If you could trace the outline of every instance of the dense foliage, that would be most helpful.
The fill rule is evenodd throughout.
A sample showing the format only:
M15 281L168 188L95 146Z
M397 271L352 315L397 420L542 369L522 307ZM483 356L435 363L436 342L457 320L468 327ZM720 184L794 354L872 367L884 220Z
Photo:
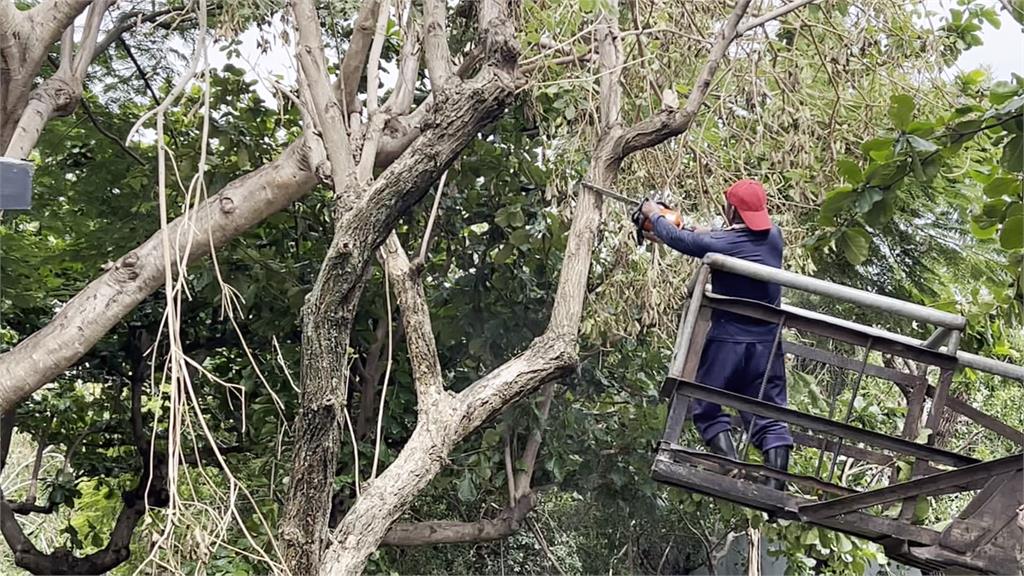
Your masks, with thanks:
M1000 22L993 7L962 2L936 30L923 26L916 11L894 3L826 1L785 19L737 50L691 134L633 158L619 183L627 191L660 190L693 221L713 222L725 183L743 175L766 181L777 220L786 229L788 268L965 314L970 321L966 349L1016 361L1023 348L1024 206L1022 202L1024 77L992 78L978 69L943 81L942 70L963 51L979 44L980 21ZM508 503L507 461L543 429L542 451L532 483L542 501L513 535L496 542L415 548L382 547L368 570L407 573L690 573L754 527L794 573L858 574L887 560L878 546L788 521L767 524L760 514L659 486L649 479L650 456L664 424L665 408L657 396L691 263L660 248L636 250L621 207L610 207L595 259L580 343L583 362L575 374L557 383L546 419L539 398L526 399L465 442L403 521L493 519ZM131 574L153 552L167 569L236 575L262 572L288 481L291 422L297 408L301 309L331 237L329 194L321 189L248 233L188 273L188 300L182 303L183 346L194 362L190 380L231 473L222 470L201 430L179 430L187 457L177 489L183 505L173 519L156 509L137 531L132 557L117 573ZM522 5L524 60L543 63L506 117L465 152L445 179L423 273L446 386L461 389L526 346L546 325L578 180L586 169L595 131L598 81L588 60L545 64L551 42L583 55L599 2L535 2ZM100 270L153 233L158 223L154 143L119 143L140 115L153 105L125 51L117 47L90 78L85 108L48 125L35 156L35 208L0 221L0 352L33 333ZM0 481L9 501L35 494L50 511L25 522L40 547L90 552L103 548L126 491L140 479L139 431L132 419L133 396L157 451L169 442L162 293L156 293L129 316L73 369L18 407L15 449ZM386 275L376 266L361 302L351 346L350 435L337 470L335 509L342 514L357 495L356 478L369 475L380 436L380 468L392 461L414 427L416 396ZM296 136L299 114L289 97L266 102L240 68L228 64L197 84L167 118L176 181L189 182L206 147L206 195L271 159ZM627 117L641 117L661 107L664 88L683 98L706 50L702 41L721 13L701 2L636 3L616 14L625 30ZM959 395L1017 428L1024 428L1022 387L964 371L954 385ZM876 430L899 431L905 413L902 395L868 378L850 421ZM790 395L796 408L823 415L840 375L790 364ZM151 39L135 47L159 96L168 93L181 62L165 56ZM253 2L228 3L217 17L224 35L267 20L272 8ZM1006 443L965 426L949 431L944 442L987 458L1008 453ZM409 250L418 250L430 216L429 198L400 224L399 233ZM333 1L328 9L340 49L352 6ZM879 469L845 467L844 480L864 488L879 480ZM838 310L848 317L912 333L919 329L856 310ZM957 503L938 499L918 519L933 525ZM814 473L819 454L808 449L795 454L796 473ZM170 200L178 214L197 199L181 187ZM210 129L205 143L198 111L208 96ZM170 545L152 546L171 522ZM384 60L395 62L395 38L390 36Z

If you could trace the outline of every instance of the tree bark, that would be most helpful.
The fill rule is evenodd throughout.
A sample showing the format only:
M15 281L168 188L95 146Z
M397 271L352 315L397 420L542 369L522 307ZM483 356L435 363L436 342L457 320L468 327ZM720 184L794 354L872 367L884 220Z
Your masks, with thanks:
M514 84L509 70L515 62L497 60L471 80L454 82L435 101L419 137L391 166L381 173L355 205L337 216L335 234L314 289L304 309L303 364L303 393L297 425L291 490L282 527L289 569L297 573L312 573L320 564L319 557L329 518L330 499L340 435L338 431L347 390L338 381L339 368L344 368L354 307L358 302L367 267L400 215L416 204L477 133L498 118L513 96ZM377 534L375 544L383 537L383 532ZM365 492L359 502L368 500Z

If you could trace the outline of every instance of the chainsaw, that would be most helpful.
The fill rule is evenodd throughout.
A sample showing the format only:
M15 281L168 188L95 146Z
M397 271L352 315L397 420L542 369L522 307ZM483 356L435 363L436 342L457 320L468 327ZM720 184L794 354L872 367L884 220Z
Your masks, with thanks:
M639 201L609 189L586 182L581 182L582 186L606 197L636 207L630 218L636 229L636 236L637 244L641 247L645 238L654 242L661 243L653 233L653 222L645 217L640 210L647 198ZM674 210L664 202L656 201L660 207L660 214L666 218L672 225L679 229L683 229L683 221L680 213Z

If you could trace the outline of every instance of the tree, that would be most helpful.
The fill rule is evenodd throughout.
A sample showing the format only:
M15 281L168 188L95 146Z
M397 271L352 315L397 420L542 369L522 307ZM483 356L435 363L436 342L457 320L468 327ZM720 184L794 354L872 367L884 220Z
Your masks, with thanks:
M334 15L318 12L308 2L293 5L302 81L280 124L254 106L240 111L256 120L236 121L233 126L259 126L256 135L232 131L232 123L213 121L210 130L236 149L212 145L207 153L205 130L175 110L205 109L203 93L193 94L179 81L162 87L161 102L171 102L180 93L184 103L176 106L160 106L168 138L133 148L136 154L172 170L167 160L174 137L190 142L196 169L186 168L181 181L221 183L209 187L218 194L184 212L152 201L144 213L156 219L166 212L169 223L135 249L126 236L120 248L131 252L121 258L115 250L92 264L113 263L104 274L63 306L50 323L0 358L5 410L56 377L64 387L51 398L62 401L79 377L130 381L133 367L149 370L132 350L139 338L159 338L156 358L169 358L171 368L156 379L169 388L170 397L158 402L160 416L177 413L182 423L190 410L209 412L214 430L193 433L202 452L195 457L177 433L158 426L157 446L169 449L168 461L208 461L223 472L223 486L235 486L224 465L233 448L244 454L260 453L250 444L273 442L263 425L272 419L259 416L259 432L231 424L239 411L231 405L234 392L205 391L219 399L211 405L189 397L189 385L202 379L203 370L229 381L265 379L255 361L248 373L246 354L231 348L262 345L269 351L279 338L285 367L301 354L301 399L289 393L280 406L286 422L297 411L285 513L280 524L284 555L296 571L311 571L319 564L349 572L360 568L379 543L438 528L437 524L388 528L445 464L458 442L520 397L544 385L549 395L579 361L578 343L586 296L597 281L610 286L625 280L609 277L603 266L596 280L589 275L601 214L600 199L586 193L578 197L568 236L560 215L552 216L525 203L501 206L493 232L481 234L473 253L492 255L499 264L544 249L518 221L528 217L552 238L543 259L546 276L529 299L538 320L488 354L469 352L485 360L474 371L455 360L464 343L440 346L432 326L454 323L451 311L428 306L428 290L421 284L436 252L444 250L444 259L460 259L459 234L433 237L426 212L411 223L408 215L447 169L457 182L455 195L437 190L445 212L471 208L479 214L494 206L474 204L472 182L480 177L456 164L465 148L482 164L488 152L529 149L530 142L503 147L474 141L482 131L492 142L518 130L502 131L499 118L530 113L512 93L548 74L563 75L581 62L596 61L599 103L595 115L570 124L569 106L584 111L579 93L538 90L539 114L561 115L562 126L581 126L586 133L584 156L594 157L572 173L611 186L630 155L690 129L746 5L728 16L718 8L701 7L693 35L721 29L705 68L703 43L664 76L698 80L651 88L650 69L622 69L634 52L658 50L655 43L640 42L651 23L640 24L640 11L632 6L581 6L582 46L554 47L540 35L549 28L495 2L447 13L442 4L423 6L423 15L365 2L354 16L333 86L321 31ZM318 202L290 208L288 213L317 234L304 257L286 258L277 274L307 275L313 287L302 314L302 350L293 324L269 322L274 315L295 318L302 289L267 304L253 302L271 283L249 282L244 303L227 295L217 302L222 278L201 270L189 279L201 283L204 298L188 304L179 275L185 266L163 257L172 252L181 263L201 260L216 249L218 270L230 275L234 259L246 258L243 247L270 255L270 243L311 243L273 219L242 241L238 253L226 243L309 192L319 180L330 190L316 199L330 207L318 213ZM358 468L338 458L348 442L347 407L357 400L364 428L379 428L375 409L383 404L379 370L389 322L379 312L385 292L371 283L384 283L370 270L380 244L388 282L393 285L408 348L408 364L396 367L415 386L398 404L407 409L383 450L384 473L360 484ZM509 474L508 519L498 523L498 535L510 531L535 497L530 468ZM810 51L843 35L820 37L795 13L793 44ZM202 77L210 96L223 89L225 102L246 93L230 73ZM208 327L223 302L245 330L223 332ZM388 96L378 85L379 61L395 64L401 80ZM294 130L300 117L303 132L275 161L276 132ZM246 390L258 413L274 412L278 405L257 386ZM340 467L358 493L354 503L333 492ZM42 7L8 13L20 32L29 29ZM741 32L802 6L801 1L739 24ZM170 196L173 188L148 174L136 187L159 191L156 201ZM270 529L246 527L250 533L269 532L244 546L274 550ZM135 318L143 321L130 338L120 319L139 304ZM716 96L714 121L744 122L721 112L731 101ZM521 453L527 463L539 442L530 443L533 432L523 432ZM703 124L698 146L727 131ZM35 321L42 325L52 311L37 297ZM304 258L324 262L318 275L301 268ZM101 365L102 355L88 352L96 343L116 360ZM410 259L404 249L420 237L420 254ZM202 39L208 15L200 12L194 22ZM527 158L531 181L543 159ZM481 267L478 261L458 262L459 272ZM30 130L11 134L11 141L28 142ZM467 44L457 68L450 54ZM652 164L654 149L632 162ZM537 54L515 67L519 51ZM519 191L516 180L501 189L511 196ZM673 95L688 96L681 110L672 103ZM633 97L623 91L642 85L643 97ZM636 28L628 33L618 30L627 17ZM739 92L739 83L726 77L724 87ZM140 107L124 111L125 118L144 114ZM425 75L419 68L419 51L427 58ZM109 376L118 367L129 377L118 379ZM138 20L116 17L111 26ZM160 17L143 14L143 22L158 22ZM365 106L365 114L354 119L351 112ZM32 333L34 323L26 322L22 334ZM104 334L115 328L116 337L103 341ZM358 355L356 368L349 370L349 360ZM747 105L759 104L756 90ZM171 332L160 331L166 316ZM519 38L511 29L523 23Z

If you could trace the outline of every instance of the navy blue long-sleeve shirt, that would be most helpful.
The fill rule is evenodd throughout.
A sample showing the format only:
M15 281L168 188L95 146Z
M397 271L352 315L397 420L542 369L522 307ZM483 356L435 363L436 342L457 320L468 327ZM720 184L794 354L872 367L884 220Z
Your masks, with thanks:
M766 231L756 232L743 227L733 229L699 232L677 228L660 215L656 215L653 221L653 231L666 245L684 254L702 259L707 253L719 253L781 269L783 253L783 239L781 230L776 226ZM738 342L773 342L777 328L775 324L721 310L712 310L711 325L707 338L711 340ZM761 301L776 306L780 305L781 289L778 284L764 282L717 270L711 270L712 289L714 293L725 296Z

